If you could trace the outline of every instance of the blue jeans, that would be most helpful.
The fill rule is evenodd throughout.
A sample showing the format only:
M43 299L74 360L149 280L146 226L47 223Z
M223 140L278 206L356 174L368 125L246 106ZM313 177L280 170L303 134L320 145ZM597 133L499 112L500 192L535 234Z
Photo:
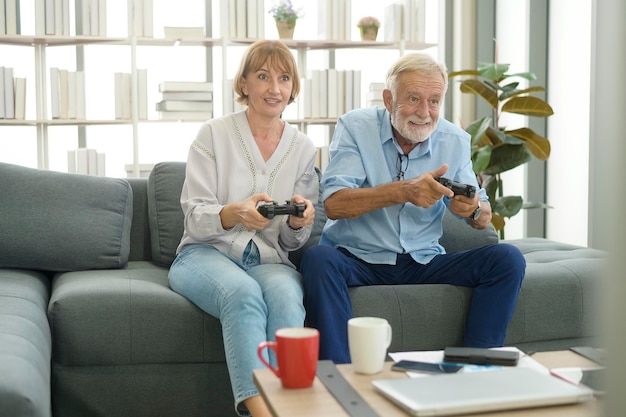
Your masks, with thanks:
M305 305L307 313L307 324L320 330L320 359L330 359L337 363L350 363L347 335L347 322L352 316L352 308L348 288L371 285L413 284L449 284L474 288L464 334L464 346L494 347L503 345L507 328L513 313L524 274L526 263L520 251L512 245L500 243L471 250L436 256L429 264L423 265L414 261L409 254L398 255L396 265L370 264L350 254L347 250L321 245L311 247L303 256L301 267L305 289Z
M258 264L258 253L254 250L239 263L235 262L211 246L198 244L185 247L174 260L169 272L169 282L172 289L187 298L207 313L221 320L226 359L237 412L241 415L247 415L247 411L241 402L259 393L253 382L252 370L265 367L257 356L257 346L262 342L268 340L275 341L274 333L277 329L285 327L302 327L304 322L303 291L301 275L292 267L282 264ZM275 357L268 360L276 367Z

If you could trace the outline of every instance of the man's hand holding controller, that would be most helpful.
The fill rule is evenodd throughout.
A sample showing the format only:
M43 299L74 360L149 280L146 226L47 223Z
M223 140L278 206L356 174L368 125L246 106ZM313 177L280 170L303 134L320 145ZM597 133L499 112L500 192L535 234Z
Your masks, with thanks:
M463 195L469 198L474 198L476 189L473 185L465 184L460 183L449 179L444 177L435 177L436 181L450 189L454 192L454 195Z

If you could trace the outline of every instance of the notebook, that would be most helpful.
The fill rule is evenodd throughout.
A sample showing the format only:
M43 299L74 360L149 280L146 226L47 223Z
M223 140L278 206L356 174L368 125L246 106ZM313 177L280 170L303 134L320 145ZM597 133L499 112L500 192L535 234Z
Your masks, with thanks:
M593 398L593 391L585 387L577 386L550 375L529 368L509 368L467 373L446 374L422 378L390 379L373 380L372 383L376 390L414 416L448 416L493 411L526 408L582 402Z

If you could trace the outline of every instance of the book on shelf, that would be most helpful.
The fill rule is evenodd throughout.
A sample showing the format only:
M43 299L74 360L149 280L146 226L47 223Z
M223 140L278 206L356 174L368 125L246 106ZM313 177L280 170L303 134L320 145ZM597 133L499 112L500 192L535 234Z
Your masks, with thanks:
M319 118L328 118L328 98L329 94L328 89L328 70L320 70L319 83L318 97L319 103Z
M204 28L200 26L196 27L164 26L164 38L169 39L185 39L183 38L192 39L197 39L205 37Z
M52 119L85 119L85 75L83 71L71 71L54 67L50 67L50 110Z
M60 118L60 93L59 84L59 68L55 67L50 67L50 104L51 118L56 119Z
M210 111L159 111L159 120L177 120L204 121L212 118L212 110Z
M351 20L351 0L320 0L317 2L318 8L318 38L324 40L335 40L340 41L351 40L351 31L353 26Z
M0 66L0 119L4 119L6 114L5 108L4 89L4 68Z
M75 29L76 35L91 36L106 36L106 0L74 0L74 9ZM46 25L46 33L51 34L55 34L55 29L57 34L61 34L58 27L50 29ZM57 2L67 0L46 0L46 15L48 18L48 3Z
M147 69L137 69L137 77L138 87L137 91L138 97L138 118L141 120L148 120L148 92Z
M0 35L8 34L6 32L6 20L5 13L4 0L0 0Z
M385 42L398 42L402 39L403 29L403 5L399 2L386 5L384 10L383 31L383 38Z
M141 37L153 37L153 0L132 0L133 26L134 35Z
M13 74L13 68L9 67L1 67L3 74L3 84L4 84L2 88L4 93L3 96L5 96L0 98L3 102L4 112L3 118L8 119L15 119L15 98Z
M361 93L362 89L361 82L361 70L354 70L353 73L353 109L362 107L361 100ZM348 109L345 110L348 111Z
M90 26L90 0L75 0L75 31L76 35L91 35ZM49 0L45 0L46 2L46 8L47 10Z
M69 81L68 70L63 69L59 69L59 93L60 101L59 99L60 107L60 119L67 119L69 116Z
M182 81L164 81L159 84L159 92L184 92L201 91L206 92L213 91L213 82L204 82Z
M212 111L212 101L195 101L173 100L162 100L156 104L156 111L196 111L205 112Z
M69 150L67 154L68 162L68 173L96 176L105 176L105 154L94 149L88 148L79 148L75 150Z
M230 0L235 3L236 11L236 38L243 39L247 37L246 31L247 19L246 13L247 9L246 0Z
M375 106L383 107L384 105L383 98L382 94L385 87L385 83L379 82L372 82L369 86L369 91L366 92L366 107L370 107Z
M401 0L402 8L402 39L408 42L424 42L425 38L425 0Z
M21 34L21 26L20 9L20 5L19 0L3 0L4 5L5 23L5 32L2 34L12 35L16 35Z
M235 38L242 39L249 38L253 39L265 37L265 5L264 0L231 0L226 3L224 11L221 16L222 20L227 24L222 25L222 36L230 38Z
M67 118L72 119L76 119L76 113L77 115L76 107L77 103L76 102L77 93L76 92L77 88L76 81L76 73L68 70L67 75L68 101L68 105Z
M130 119L131 115L131 74L127 73L117 72L114 73L115 107L115 119Z
M15 119L20 120L25 120L25 113L26 91L26 78L22 78L16 77L15 80Z
M213 101L213 91L166 91L161 93L162 99L165 100L173 100L196 101Z
M76 104L76 119L82 120L86 120L86 100L85 79L85 75L84 71L76 71L75 74L76 89L75 92L76 96L75 100Z

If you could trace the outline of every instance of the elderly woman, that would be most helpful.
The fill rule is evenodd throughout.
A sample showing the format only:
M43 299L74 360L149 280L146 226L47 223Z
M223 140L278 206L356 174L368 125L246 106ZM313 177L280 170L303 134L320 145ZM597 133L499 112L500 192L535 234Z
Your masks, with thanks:
M253 382L252 370L263 367L255 349L264 340L274 340L275 330L285 327L302 327L305 319L302 278L288 258L288 252L303 246L310 234L315 214L314 206L318 197L318 182L314 167L316 151L311 139L280 118L286 106L294 101L300 90L298 69L291 51L281 41L261 40L251 45L244 55L234 82L237 101L247 106L245 110L207 121L201 128L189 151L181 200L184 217L184 232L169 274L170 287L190 300L204 311L221 321L226 356L237 414L242 415L265 416L269 413ZM305 204L305 210L297 215L282 215L268 219L259 212L258 206L273 202Z

